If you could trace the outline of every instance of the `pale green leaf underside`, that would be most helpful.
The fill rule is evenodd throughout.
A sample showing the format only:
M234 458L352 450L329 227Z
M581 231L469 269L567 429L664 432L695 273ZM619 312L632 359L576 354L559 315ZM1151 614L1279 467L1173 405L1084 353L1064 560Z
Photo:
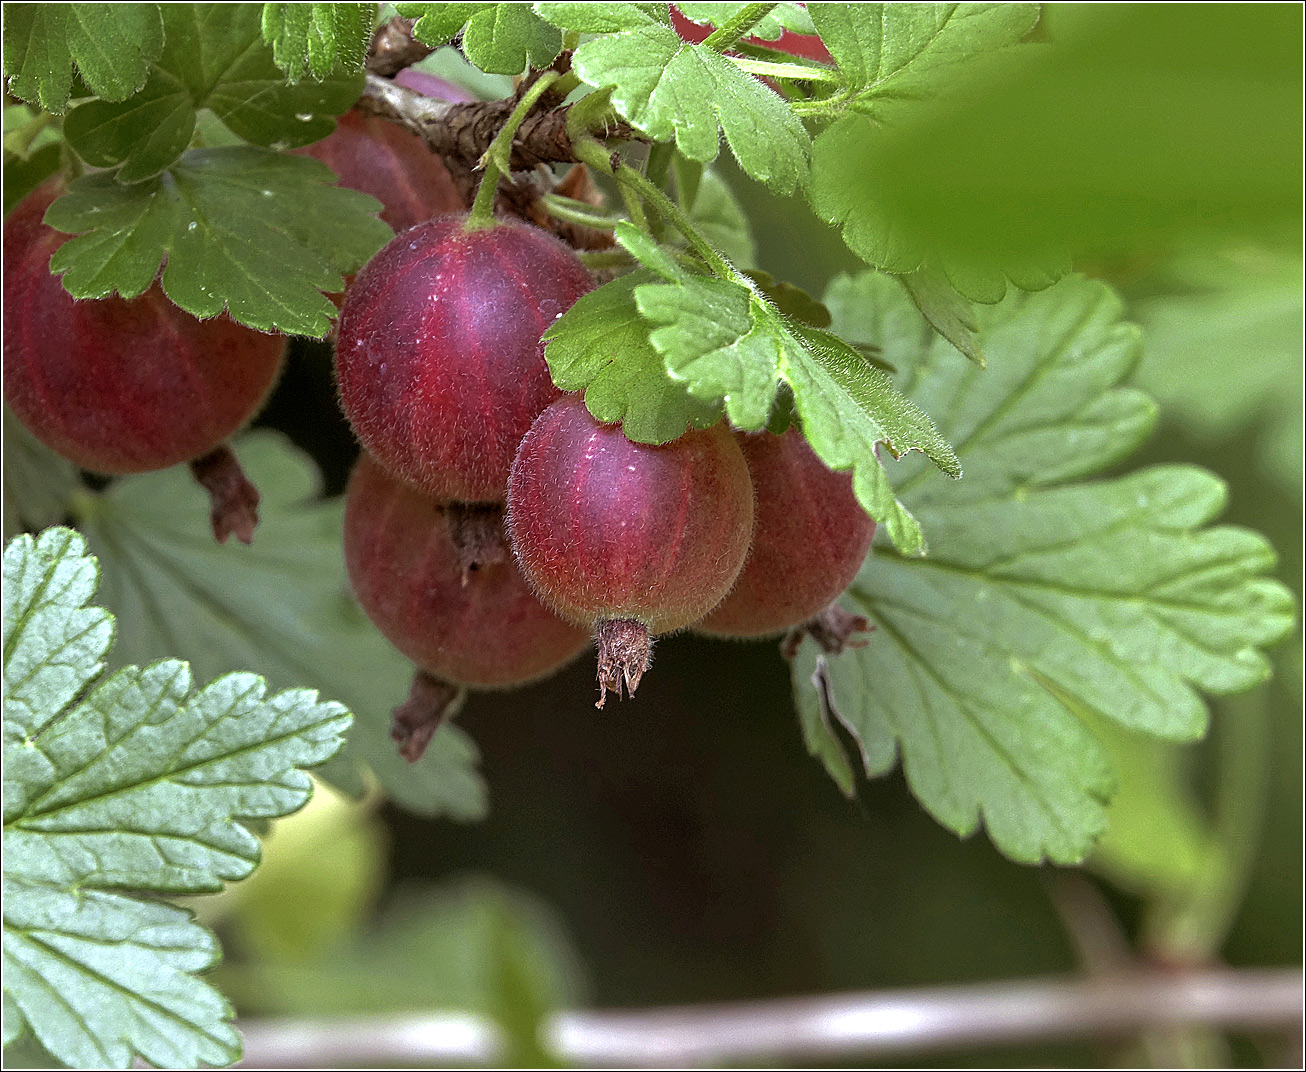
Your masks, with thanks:
M1262 537L1236 528L1201 528L1224 507L1223 487L1211 475L1188 467L1157 467L1104 483L1059 484L1092 474L1131 451L1152 424L1152 406L1138 393L1114 387L1137 359L1136 332L1119 322L1120 304L1105 287L1076 279L982 312L980 337L992 367L983 372L929 334L892 280L869 273L835 283L826 299L842 332L856 338L899 324L907 329L885 338L885 357L905 370L907 394L940 420L968 471L962 482L945 481L917 461L905 462L899 491L930 536L930 557L911 561L877 547L843 601L878 627L868 646L829 660L832 703L860 744L867 774L884 773L898 760L922 805L953 831L968 835L982 822L1000 849L1017 860L1080 861L1102 830L1114 779L1107 755L1086 726L1056 698L1062 695L1132 730L1182 741L1202 734L1207 712L1195 689L1224 693L1249 687L1265 677L1269 666L1257 648L1282 636L1294 619L1291 596L1264 576L1274 555ZM794 669L803 727L815 752L835 747L809 680L818 657L809 644ZM847 765L826 759L833 776L848 788ZM908 361L923 332L930 341L921 359Z
M163 26L158 3L79 4L63 3L5 4L4 17L4 65L9 93L57 114L65 111L72 87L74 67L88 88L105 100L119 102L144 86L151 63L159 56L164 43Z
M297 688L267 698L265 682L254 674L229 674L194 692L187 664L173 660L124 668L85 691L98 673L113 630L109 613L86 605L95 593L98 565L79 533L52 527L36 538L21 535L5 549L4 718L4 982L6 1001L50 1053L74 1067L128 1067L137 1054L163 1067L228 1063L240 1055L226 1000L192 974L213 966L217 943L182 910L115 891L206 892L248 874L258 859L258 842L240 820L285 815L306 803L312 786L301 768L322 763L338 751L351 716L339 703L319 702L313 691Z
M387 793L408 810L468 820L484 815L487 791L476 769L477 749L456 724L440 729L420 763L410 765L399 757L389 736L390 710L406 697L413 667L383 639L349 596L341 547L342 504L339 499L320 501L320 483L312 463L278 436L259 431L236 441L241 464L262 495L259 526L253 546L216 545L209 530L207 498L183 467L120 480L100 495L82 523L88 542L106 566L101 599L119 618L113 663L148 662L168 652L187 658L198 677L212 676L240 666L263 674L273 687L310 686L347 704L356 718L343 753L319 773L349 792L362 792L364 767L370 767Z
M125 187L104 172L81 178L51 207L45 219L57 229L80 234L60 247L50 264L74 297L137 296L150 286L166 257L161 284L171 301L202 319L226 311L239 322L260 330L321 337L328 331L336 310L324 294L343 290L343 273L355 270L393 235L375 215L380 204L364 194L332 185L332 172L315 160L249 147L192 150L160 177Z

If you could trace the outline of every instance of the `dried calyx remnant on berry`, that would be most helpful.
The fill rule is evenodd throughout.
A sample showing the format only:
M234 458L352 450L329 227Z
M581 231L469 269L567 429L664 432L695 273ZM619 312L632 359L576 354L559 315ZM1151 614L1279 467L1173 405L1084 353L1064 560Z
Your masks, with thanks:
M452 215L425 222L397 236L362 269L348 291L338 326L336 360L341 404L364 448L395 474L439 499L469 502L502 502L516 446L540 411L559 396L544 360L541 334L594 283L574 252L553 236L529 224L505 221L469 229L467 217Z
M223 315L202 322L170 302L157 282L135 299L75 300L49 270L51 256L69 237L43 224L44 212L64 188L57 177L27 196L4 222L4 395L13 412L40 441L84 469L111 475L139 473L187 462L212 499L212 527L219 542L232 534L249 544L257 519L258 493L245 477L225 441L254 416L274 386L282 365L286 339L241 326Z
M567 396L545 409L522 441L513 465L508 495L510 536L522 570L543 601L565 617L594 630L598 649L601 707L609 690L634 692L650 663L651 636L684 628L703 617L726 595L745 561L753 525L753 493L747 465L735 439L723 425L688 433L660 447L633 443L618 426L596 423L579 397Z
M866 558L876 527L857 501L850 473L830 471L816 455L796 426L781 435L764 432L738 435L756 493L753 541L746 563L728 597L693 629L714 636L745 638L773 635L799 626L820 614L849 586Z
M394 731L405 757L417 759L457 696L459 686L495 689L519 686L556 672L587 646L589 634L553 614L535 597L506 548L501 507L481 509L469 543L458 544L461 507L441 502L389 474L367 454L361 455L347 487L344 523L344 548L348 577L359 604L386 638L420 669L410 699L396 711Z

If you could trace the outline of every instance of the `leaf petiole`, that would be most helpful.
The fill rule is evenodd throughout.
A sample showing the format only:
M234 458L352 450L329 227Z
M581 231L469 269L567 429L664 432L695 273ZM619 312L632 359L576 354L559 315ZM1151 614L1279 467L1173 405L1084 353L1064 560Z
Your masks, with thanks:
M839 82L840 78L837 72L828 66L774 62L737 56L732 56L727 58L743 70L756 75L779 78L824 82Z
M493 226L494 199L500 177L510 170L511 148L513 139L520 127L544 92L559 81L560 75L555 71L546 71L526 91L482 157L485 172L473 203L466 226L469 231Z

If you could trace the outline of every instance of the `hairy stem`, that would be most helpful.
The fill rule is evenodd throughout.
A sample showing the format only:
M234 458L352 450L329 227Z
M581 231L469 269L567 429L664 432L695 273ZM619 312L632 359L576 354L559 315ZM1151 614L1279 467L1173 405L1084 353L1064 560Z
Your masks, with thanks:
M751 287L751 283L708 243L686 214L664 192L633 168L622 164L612 171L620 187L630 189L653 206L658 213L681 232L694 250L715 274L724 279L740 283Z
M702 43L705 47L721 52L729 48L779 5L775 3L753 3L742 9L710 34Z

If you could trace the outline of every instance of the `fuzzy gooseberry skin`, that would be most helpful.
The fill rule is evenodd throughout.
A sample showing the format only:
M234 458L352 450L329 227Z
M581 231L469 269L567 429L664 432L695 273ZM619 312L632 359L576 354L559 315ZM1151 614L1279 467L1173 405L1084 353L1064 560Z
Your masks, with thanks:
M722 603L694 627L697 632L718 636L744 638L776 634L808 620L828 607L850 585L864 561L877 528L859 504L853 490L851 474L830 471L817 456L796 427L781 435L765 432L738 436L756 493L753 547L734 587Z
M398 233L432 217L465 210L466 206L449 172L439 156L431 152L420 137L383 118L365 116L353 109L339 117L333 134L294 153L315 158L335 171L339 185L374 196L384 207L379 217Z
M69 237L42 224L45 210L62 191L60 180L51 180L26 197L3 224L4 395L15 414L42 443L83 468L107 474L125 474L161 469L202 456L221 444L255 415L278 378L285 348L285 337L260 333L221 316L201 322L172 303L156 283L135 299L75 300L49 270L50 257Z
M348 575L357 600L380 631L405 656L426 671L455 684L489 688L513 687L546 676L573 659L589 642L588 633L560 619L538 601L511 558L464 575L451 538L447 512L441 504L395 478L364 453L353 472L347 489L344 522L344 548Z
M513 465L509 490L509 533L524 574L544 601L568 619L591 626L602 621L627 619L640 622L653 634L675 631L697 621L725 597L745 561L753 526L753 491L742 452L724 425L687 433L666 445L654 446L630 442L618 426L596 423L578 396L568 396L545 409L523 440Z
M364 447L389 470L440 500L503 502L516 448L538 414L560 395L546 366L540 335L594 283L574 253L558 239L528 224L501 221L491 228L467 231L465 216L455 215L424 222L396 237L361 270L347 294L339 321L336 352L338 383L343 410Z

